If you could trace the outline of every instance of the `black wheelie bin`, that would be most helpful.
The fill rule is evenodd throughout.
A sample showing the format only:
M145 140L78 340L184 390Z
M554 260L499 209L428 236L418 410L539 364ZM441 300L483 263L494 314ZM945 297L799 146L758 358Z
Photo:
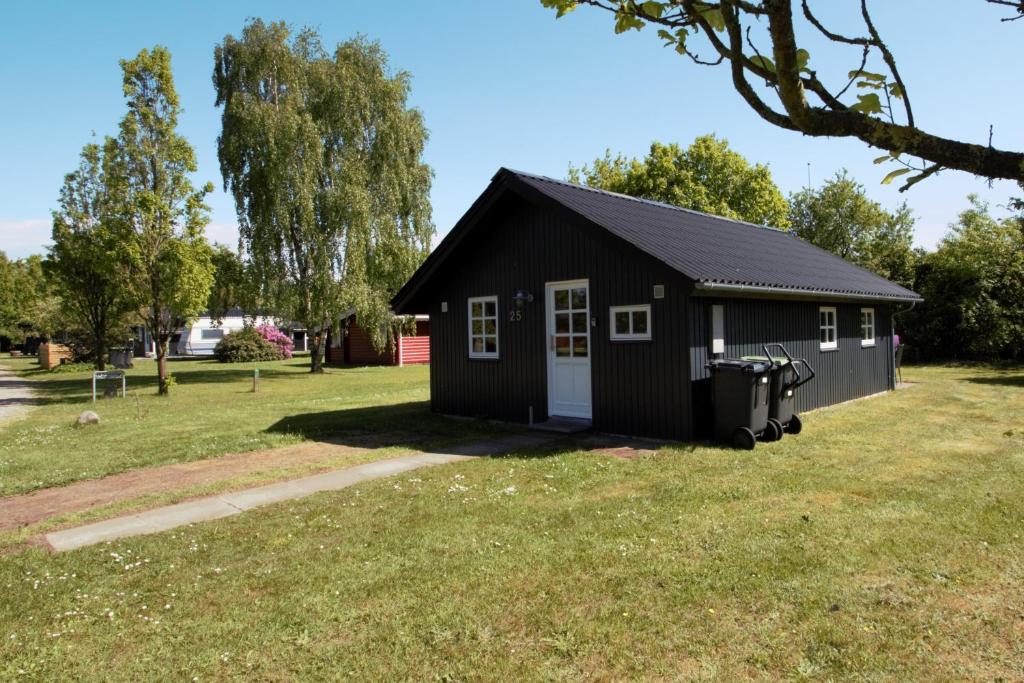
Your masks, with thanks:
M716 437L721 441L730 442L736 447L750 450L755 447L757 437L766 435L766 430L775 430L768 422L768 415L770 395L770 373L773 366L772 361L750 361L739 359L717 359L706 364L712 375L712 399Z
M795 411L796 389L811 380L816 374L805 358L794 359L780 342L762 346L766 356L744 356L743 360L766 362L770 360L772 364L770 387L769 411L768 415L769 423L774 423L779 439L785 431L797 435L802 429L802 421ZM781 357L770 357L769 347L781 351ZM805 374L800 373L800 367L805 368Z

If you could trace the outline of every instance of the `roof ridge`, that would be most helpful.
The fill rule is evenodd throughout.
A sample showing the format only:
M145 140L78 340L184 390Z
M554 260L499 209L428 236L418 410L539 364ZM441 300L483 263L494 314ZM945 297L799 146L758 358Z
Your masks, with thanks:
M538 174L521 171L514 169L503 167L504 170L515 175L522 176L556 184L584 191L620 198L639 203L697 215L719 220L727 221L741 225L792 235L791 231L777 227L754 223L730 217L700 211L664 202L634 196L561 180Z

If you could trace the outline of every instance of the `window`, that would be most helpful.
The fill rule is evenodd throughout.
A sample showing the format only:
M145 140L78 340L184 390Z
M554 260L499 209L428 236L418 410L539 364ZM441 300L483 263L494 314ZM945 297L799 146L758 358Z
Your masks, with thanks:
M469 333L469 358L498 358L498 333L497 296L468 298Z
M723 305L712 305L712 345L711 350L712 354L725 354L724 324L724 309Z
M861 347L867 347L875 346L875 314L873 308L861 308Z
M833 350L838 349L836 315L836 307L820 307L819 312L820 342L820 350Z
M201 340L219 340L224 337L224 333L223 329L217 328L203 328L201 331Z
M651 310L650 305L630 305L628 306L616 306L610 307L610 317L612 322L610 339L615 340L651 340Z

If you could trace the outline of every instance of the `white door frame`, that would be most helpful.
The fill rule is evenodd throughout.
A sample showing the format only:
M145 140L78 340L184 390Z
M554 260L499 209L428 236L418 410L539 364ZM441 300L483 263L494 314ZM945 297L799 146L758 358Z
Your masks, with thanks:
M592 358L593 350L591 330L591 298L588 278L571 280L545 283L545 338L547 377L548 415L592 419L593 402L592 381ZM587 342L586 369L588 380L588 392L586 405L577 410L555 409L555 364L556 360L554 340L555 328L554 291L558 289L570 289L584 287L587 292L586 327ZM570 349L572 344L570 336Z

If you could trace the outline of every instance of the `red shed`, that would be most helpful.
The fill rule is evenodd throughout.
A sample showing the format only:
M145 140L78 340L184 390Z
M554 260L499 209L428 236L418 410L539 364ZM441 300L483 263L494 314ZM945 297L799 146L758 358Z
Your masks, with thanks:
M362 365L391 365L426 364L430 363L429 315L415 315L415 334L411 335L404 334L398 337L393 348L378 352L374 349L370 336L358 323L354 313L342 320L343 339L335 341L329 333L326 354L326 362Z

